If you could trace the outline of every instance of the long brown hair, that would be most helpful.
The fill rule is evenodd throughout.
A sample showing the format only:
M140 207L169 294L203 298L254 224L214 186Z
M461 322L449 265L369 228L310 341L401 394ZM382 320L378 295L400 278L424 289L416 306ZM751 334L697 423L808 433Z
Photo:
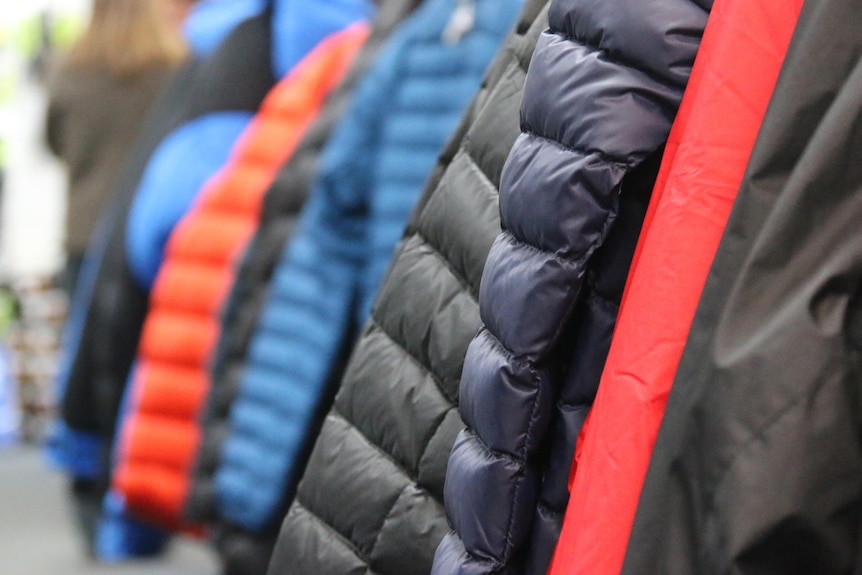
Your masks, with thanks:
M162 6L157 5L157 0L94 0L90 23L83 35L70 49L69 60L74 66L104 68L118 76L130 76L151 68L175 65L186 56L188 48L177 26L169 20Z

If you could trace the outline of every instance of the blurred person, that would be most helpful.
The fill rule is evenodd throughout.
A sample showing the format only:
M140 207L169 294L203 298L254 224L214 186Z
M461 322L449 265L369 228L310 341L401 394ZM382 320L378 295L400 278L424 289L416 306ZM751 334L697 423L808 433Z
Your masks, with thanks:
M170 20L180 27L184 24L193 6L198 0L160 0L160 1Z
M68 171L68 196L65 235L66 263L61 279L64 288L71 297L90 237L102 207L109 200L117 179L150 107L174 68L185 59L188 49L177 22L167 16L163 0L94 0L89 26L66 54L51 62L48 73L48 107L46 121L46 140L51 151L64 162ZM75 479L72 483L72 499L88 551L92 556L96 523L105 487L90 479Z
M149 108L175 66L185 58L188 50L177 23L173 19L178 13L165 10L168 0L95 0L88 28L67 53L56 58L50 65L48 73L48 90L49 100L46 122L46 140L52 152L65 163L68 171L68 197L65 233L66 265L62 275L63 286L71 296L84 254L101 208L106 201ZM169 4L190 4L190 1L171 0Z

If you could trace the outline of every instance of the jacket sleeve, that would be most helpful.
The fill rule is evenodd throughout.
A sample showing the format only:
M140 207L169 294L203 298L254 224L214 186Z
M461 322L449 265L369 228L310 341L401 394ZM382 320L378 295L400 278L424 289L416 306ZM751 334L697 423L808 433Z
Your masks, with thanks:
M507 160L500 186L500 212L503 231L492 247L484 269L479 300L483 328L470 345L465 361L460 391L460 412L467 427L456 440L449 461L444 498L453 531L439 547L434 575L518 572L518 561L528 543L542 481L543 464L555 405L564 382L567 336L584 318L578 307L592 259L605 242L618 215L621 181L665 142L694 58L708 12L690 0L667 2L659 12L633 1L553 0L549 12L550 27L539 40L527 75L521 110L522 132ZM693 41L677 42L679 34Z

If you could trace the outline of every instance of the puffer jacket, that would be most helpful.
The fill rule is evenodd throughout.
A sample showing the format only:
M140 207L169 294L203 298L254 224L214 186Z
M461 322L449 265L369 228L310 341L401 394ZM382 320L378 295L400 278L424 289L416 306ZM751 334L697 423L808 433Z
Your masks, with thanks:
M302 213L298 232L285 251L274 278L272 290L250 349L249 359L230 418L231 429L216 476L216 486L222 515L253 531L278 520L304 466L308 446L331 399L331 381L340 374L339 354L350 344L355 328L367 315L374 294L410 212L439 151L478 86L484 70L513 19L518 0L504 2L433 0L422 5L391 37L353 96L351 107L325 150L314 191ZM469 27L460 19L451 24L457 5L459 11L474 10Z
M329 36L277 85L263 103L260 112L238 142L229 162L209 181L196 204L174 229L150 301L150 310L144 325L137 364L133 375L132 405L124 422L114 482L132 512L171 526L180 522L189 480L189 469L198 444L197 416L208 388L207 367L217 335L219 310L233 277L233 265L256 224L260 202L279 165L289 156L331 87L339 78L368 32L361 24ZM366 6L357 1L352 13L359 18Z
M482 266L500 227L496 197L503 163L518 134L518 109L525 74L535 42L547 23L543 0L528 0L517 25L487 72L483 85L442 156L413 215L346 372L332 411L326 417L295 499L284 521L269 573L303 573L407 575L430 572L435 548L448 529L442 502L446 461L457 432L463 427L456 408L461 369L467 345L480 326L477 301Z
M503 232L496 240L485 265L479 301L483 328L471 343L464 364L460 393L460 412L467 427L458 437L449 460L445 494L446 510L454 531L440 544L433 573L544 573L561 524L567 475L576 437L594 397L617 314L617 307L644 213L643 203L655 179L657 162L685 88L711 3L680 0L668 2L553 0L549 13L550 27L539 40L527 80L521 112L522 133L509 155L502 177L500 204Z
M201 418L201 446L197 454L192 482L184 511L185 519L194 522L215 521L218 517L213 480L222 443L227 431L227 420L231 403L235 397L254 327L258 320L278 257L295 228L297 218L303 204L316 169L321 151L337 121L341 116L358 78L367 69L382 43L394 27L415 8L419 0L383 0L377 8L371 34L357 54L341 83L328 97L322 109L290 158L280 169L264 198L259 223L240 262L221 315L221 327L210 373L210 389Z
M626 575L696 573L705 575L858 574L862 565L859 543L862 532L862 453L859 394L862 323L862 257L859 219L862 215L862 130L862 38L858 35L862 14L854 1L806 0L773 96L706 283L675 378L639 502L622 572Z
M194 58L179 70L154 107L134 148L122 170L111 201L100 216L100 222L87 253L81 277L64 330L58 382L60 417L51 433L48 446L50 459L76 477L106 478L109 469L108 456L115 431L117 415L126 380L137 346L140 325L146 310L146 294L130 274L125 249L126 217L150 159L163 140L186 123L217 112L255 109L266 87L250 81L244 90L226 90L233 69L252 53L235 49L238 42L253 52L255 46L243 38L255 25L253 21L243 22L261 9L261 2L231 0L214 3L200 3L189 18L186 35L194 51ZM223 42L225 46L210 53L206 51Z
M667 394L707 274L778 75L802 3L771 0L715 0L680 112L675 122L650 207L650 219L643 231L596 401L582 435L564 527L551 574L619 574L638 497Z

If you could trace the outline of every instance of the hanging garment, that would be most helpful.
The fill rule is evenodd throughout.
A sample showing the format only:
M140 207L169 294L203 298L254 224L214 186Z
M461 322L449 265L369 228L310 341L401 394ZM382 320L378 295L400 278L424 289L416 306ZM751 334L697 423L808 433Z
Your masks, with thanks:
M625 575L715 574L783 575L859 573L862 450L859 425L860 282L862 263L860 230L862 171L862 40L859 33L862 15L856 2L807 0L724 234L712 265L671 391L639 503L623 568Z
M446 461L456 434L463 426L455 408L462 365L467 346L480 325L477 301L484 258L500 230L497 193L503 163L518 133L518 110L525 74L537 38L547 24L544 0L528 0L515 28L486 74L481 90L447 146L413 215L377 299L371 316L354 351L333 408L325 420L274 552L270 573L318 573L339 574L372 572L382 575L410 575L430 572L435 549L448 529L442 503Z
M132 402L121 433L114 483L133 513L169 527L181 523L180 511L185 502L191 463L199 442L198 414L208 387L207 367L217 336L220 307L232 280L233 265L255 227L262 197L280 164L290 155L331 87L336 83L367 34L366 27L357 24L324 40L267 96L258 115L240 139L228 163L208 183L195 207L181 219L168 243L165 260L160 269L150 300L150 310L144 325L137 364L132 376Z
M686 93L671 134L631 272L610 351L593 408L580 436L570 502L550 574L619 574L632 521L666 397L707 274L768 103L802 2L715 0Z
M613 330L623 285L657 170L659 156L687 82L710 5L683 0L660 4L624 0L611 2L556 0L551 4L549 29L540 37L527 78L521 112L522 131L503 170L500 200L503 233L496 240L485 265L479 300L483 327L467 350L460 390L460 413L467 427L457 438L448 463L444 502L453 531L443 542L435 558L434 575L457 573L545 573L561 526L565 506L567 473L577 434L594 396Z
M202 444L197 455L193 480L183 515L190 521L215 521L218 517L212 481L218 462L218 453L226 431L228 411L236 393L254 327L257 322L278 256L295 229L297 219L316 169L321 151L337 121L343 112L357 79L370 64L380 45L394 28L417 4L419 0L384 0L377 8L371 35L359 51L339 85L327 98L323 107L291 156L279 170L272 184L263 198L259 224L242 257L223 309L218 343L212 361L210 389L202 417Z
M518 2L431 0L418 9L393 35L353 95L351 107L326 147L313 193L304 208L297 231L275 272L271 293L252 344L239 395L231 410L230 431L215 480L221 512L226 518L250 530L260 530L278 519L285 499L291 499L295 483L305 464L308 447L331 400L331 382L341 374L339 357L353 339L354 327L367 316L371 301L408 216L439 151L479 83L481 75L514 16ZM474 11L470 26L456 27L442 38L453 14L470 6Z
M119 408L129 369L134 357L147 304L147 294L131 274L125 250L126 217L152 157L164 141L190 123L201 122L210 126L221 121L229 132L237 115L251 114L272 84L264 49L251 39L266 34L265 17L257 16L241 23L225 18L220 23L232 22L235 28L214 53L202 60L195 60L179 71L145 124L145 129L120 177L112 202L101 217L100 227L87 254L80 287L72 304L63 339L63 357L58 378L62 421L51 441L52 457L77 475L108 475L108 454L113 440ZM222 1L218 9L234 15L231 2ZM243 79L242 90L232 88L239 78Z

